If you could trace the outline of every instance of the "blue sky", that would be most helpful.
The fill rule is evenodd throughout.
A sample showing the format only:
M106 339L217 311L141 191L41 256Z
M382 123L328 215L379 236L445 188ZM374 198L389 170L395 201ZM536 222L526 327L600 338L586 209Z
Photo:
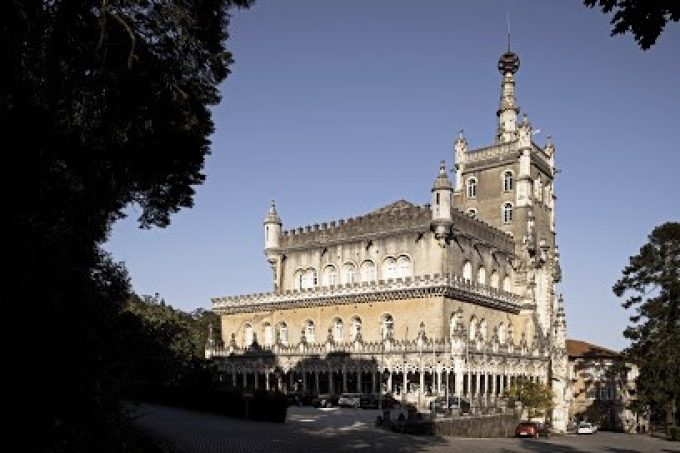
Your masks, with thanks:
M194 208L177 213L168 229L141 230L136 227L134 208L129 219L115 224L106 248L128 267L136 293L159 293L173 306L187 310L210 307L210 297L270 291L271 273L264 257L262 224L270 199L275 198L285 229L359 215L401 198L417 203L428 202L430 186L442 159L452 164L454 139L462 128L472 149L493 142L500 88L497 60L506 47L506 11L511 13L513 50L521 57L521 67L516 76L518 103L540 133L534 138L541 144L551 134L557 148L557 224L564 279L559 290L564 294L569 336L617 349L627 345L622 333L629 316L610 290L630 256L638 251L655 225L680 218L680 112L680 25L671 24L651 51L641 52L630 36L609 37L609 18L579 2L479 1L259 1L252 9L234 14L228 45L236 61L223 88L223 102L214 108L215 131L212 150L205 167L207 182L197 189Z

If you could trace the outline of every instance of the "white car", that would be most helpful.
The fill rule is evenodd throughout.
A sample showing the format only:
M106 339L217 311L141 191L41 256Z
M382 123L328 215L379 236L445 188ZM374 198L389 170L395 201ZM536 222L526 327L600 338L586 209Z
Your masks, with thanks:
M593 434L598 431L597 430L597 426L594 424L587 422L580 422L577 429L577 434Z
M339 396L338 402L339 407L350 407L357 408L360 406L360 402L361 394L359 393L344 393Z

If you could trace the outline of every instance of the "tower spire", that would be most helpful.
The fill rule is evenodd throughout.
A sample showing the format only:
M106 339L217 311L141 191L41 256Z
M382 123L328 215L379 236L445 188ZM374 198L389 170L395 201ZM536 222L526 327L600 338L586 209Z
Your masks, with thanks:
M520 65L520 61L518 56L510 50L510 41L509 14L508 17L508 51L501 56L498 62L498 69L502 76L501 96L499 107L497 114L499 121L496 140L499 142L508 142L517 139L517 116L519 112L519 108L516 104L514 75L518 70Z
M511 32L510 19L510 15L509 10L506 14L507 24L507 44L508 44L507 48L507 52L510 53L511 51Z

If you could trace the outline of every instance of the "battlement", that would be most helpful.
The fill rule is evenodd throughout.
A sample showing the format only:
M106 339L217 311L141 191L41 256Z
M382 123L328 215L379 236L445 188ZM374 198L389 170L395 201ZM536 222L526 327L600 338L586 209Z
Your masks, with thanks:
M305 226L283 231L281 237L281 248L297 247L320 242L326 242L330 240L344 240L368 234L377 234L402 229L417 228L424 229L429 228L429 224L431 215L428 207L415 205L405 200L400 200L389 205L361 216Z

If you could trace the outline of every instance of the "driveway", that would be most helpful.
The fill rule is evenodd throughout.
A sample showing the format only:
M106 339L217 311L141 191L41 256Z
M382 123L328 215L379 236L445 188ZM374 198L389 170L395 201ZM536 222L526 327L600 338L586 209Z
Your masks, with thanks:
M178 453L257 452L334 452L338 451L395 452L444 452L459 451L468 453L477 452L604 452L615 453L680 452L680 443L667 441L640 435L600 432L591 436L553 436L550 440L518 439L474 439L403 435L379 429L372 426L379 411L356 409L290 407L286 424L252 422L199 412L148 404L144 404L134 409L138 417L138 424L166 445L170 451Z

